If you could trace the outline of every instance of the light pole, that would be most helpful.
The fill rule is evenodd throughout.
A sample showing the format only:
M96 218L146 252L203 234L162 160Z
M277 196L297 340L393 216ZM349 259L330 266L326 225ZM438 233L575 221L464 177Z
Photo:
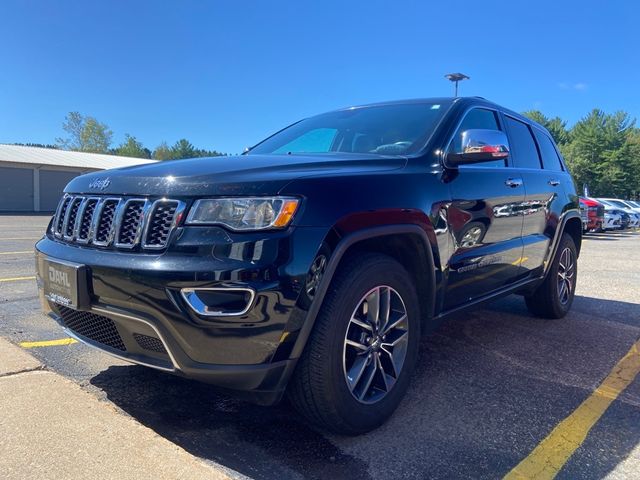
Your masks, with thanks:
M458 83L461 81L465 80L470 79L470 77L464 74L460 73L451 73L445 75L446 78L455 84L455 97L459 96L458 95Z

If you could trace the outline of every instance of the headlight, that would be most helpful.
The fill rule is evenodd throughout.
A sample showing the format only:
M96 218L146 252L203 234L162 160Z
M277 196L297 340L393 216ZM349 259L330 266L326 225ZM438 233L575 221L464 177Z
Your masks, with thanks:
M242 198L233 198L202 199L195 202L191 209L185 223L195 225L223 225L233 230L244 231L288 227L297 209L299 200L291 197L256 197Z

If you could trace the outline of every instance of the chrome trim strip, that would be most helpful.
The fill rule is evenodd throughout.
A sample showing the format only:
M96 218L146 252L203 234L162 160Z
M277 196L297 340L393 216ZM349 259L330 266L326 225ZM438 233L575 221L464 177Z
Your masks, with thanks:
M115 224L114 247L119 248L132 249L137 245L144 225L145 217L145 210L149 202L143 198L130 198L123 202L118 211L115 220ZM136 230L133 243L123 243L119 242L120 235L122 226L122 222L126 213L129 204L134 202L142 203L143 207L142 212L142 216Z
M155 200L151 206L148 218L147 217L142 238L142 246L144 249L157 250L165 248L170 243L171 237L186 208L186 203L179 200L164 199ZM174 213L167 239L163 244L157 245L149 245L147 242L149 230L155 212L159 205L165 203L176 203L176 209Z
M249 312L253 306L256 296L256 292L254 289L247 287L223 287L201 288L196 287L194 288L182 288L180 291L181 296L190 308L198 315L209 317L219 317L242 316ZM243 310L235 312L230 312L210 311L206 305L200 300L200 305L194 304L194 297L199 299L197 295L196 291L220 291L222 292L237 291L249 292L250 298L246 306Z
M97 214L94 212L93 232L91 237L92 241L91 243L97 246L107 247L113 242L115 227L116 216L122 199L117 197L109 197L102 199L101 203L96 208L100 207ZM107 239L104 241L100 241L96 240L96 235L102 220L102 216L105 206L108 201L113 201L117 202L115 207L114 218L110 229L107 235Z
M94 342L87 338L82 337L69 328L64 325L64 321L61 316L51 311L48 315L61 324L62 327L66 334L78 341L90 347L119 359L132 363L164 371L171 372L180 371L179 367L166 342L156 327L152 323L140 318L115 312L97 307L92 307L90 312L99 312L103 315L107 314L121 317L130 320L141 322L151 327L158 337L167 352L173 368L169 368L159 365L151 363L135 358L129 357L115 353L113 350L103 348L99 342Z
M73 230L73 235L72 240L77 242L80 227L82 223L82 220L87 201L87 197L76 197L81 199L78 209Z
M69 194L65 193L59 203L55 213L54 222L52 226L52 232L56 238L62 238L62 225L59 231L58 226L60 221L60 217L62 210L67 198L71 197Z
M66 241L70 242L74 240L77 226L78 217L78 213L82 204L84 200L84 196L75 196L71 198L71 199L65 213L64 224L62 230L62 238ZM71 211L73 210L74 206L77 202L81 202L78 206L78 210L76 212L76 217L73 226L69 225ZM70 226L72 231L71 235L66 234Z
M168 369L164 367L160 367L155 365L149 365L143 362L124 357L123 359L131 362L156 368L167 371L178 371L180 369L166 341L156 326L152 323L139 317L113 311L99 307L91 307L91 312L98 312L107 317L111 315L139 322L147 325L154 331L163 345L168 355L173 366L173 369Z
M80 244L88 244L91 240L92 228L95 216L96 210L100 202L100 197L86 197L83 205L81 205L80 221L78 224L78 230L75 236L75 241ZM92 213L86 239L79 238L80 231L87 207L90 201L95 201L96 204Z
M99 198L99 199L95 207L91 223L89 235L89 242L93 244L95 241L95 233L99 223L99 221L104 204L105 198Z

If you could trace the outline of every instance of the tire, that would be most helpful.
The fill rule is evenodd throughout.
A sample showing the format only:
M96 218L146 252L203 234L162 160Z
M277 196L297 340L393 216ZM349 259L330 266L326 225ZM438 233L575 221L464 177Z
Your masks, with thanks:
M574 298L577 278L577 250L572 237L568 233L563 234L554 259L545 280L531 295L525 296L525 302L531 313L542 318L555 319L563 318L570 309Z
M366 253L354 255L340 266L325 297L309 340L299 361L288 389L289 399L296 409L315 425L339 434L354 435L370 431L381 425L395 410L405 394L416 362L420 335L420 316L418 298L410 276L398 262L385 255ZM382 299L382 305L391 305L388 325L396 324L384 337L378 337L369 321L373 316L376 295ZM393 376L392 357L396 359L397 371ZM357 347L347 342L356 342ZM407 316L401 315L403 308ZM369 325L365 329L360 324ZM395 339L396 345L390 346Z

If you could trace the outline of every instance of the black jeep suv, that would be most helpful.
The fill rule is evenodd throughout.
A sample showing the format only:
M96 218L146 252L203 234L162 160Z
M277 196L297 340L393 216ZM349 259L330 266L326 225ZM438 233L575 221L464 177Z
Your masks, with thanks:
M434 328L445 315L514 292L522 295L533 314L553 319L566 315L574 296L582 226L575 186L551 137L540 125L481 98L438 98L385 103L344 109L305 119L274 134L241 156L179 160L87 174L70 182L44 238L36 244L38 280L44 307L74 338L121 358L244 393L258 403L273 404L286 392L295 406L313 422L336 432L355 434L375 428L391 415L405 393L416 361L420 335Z

